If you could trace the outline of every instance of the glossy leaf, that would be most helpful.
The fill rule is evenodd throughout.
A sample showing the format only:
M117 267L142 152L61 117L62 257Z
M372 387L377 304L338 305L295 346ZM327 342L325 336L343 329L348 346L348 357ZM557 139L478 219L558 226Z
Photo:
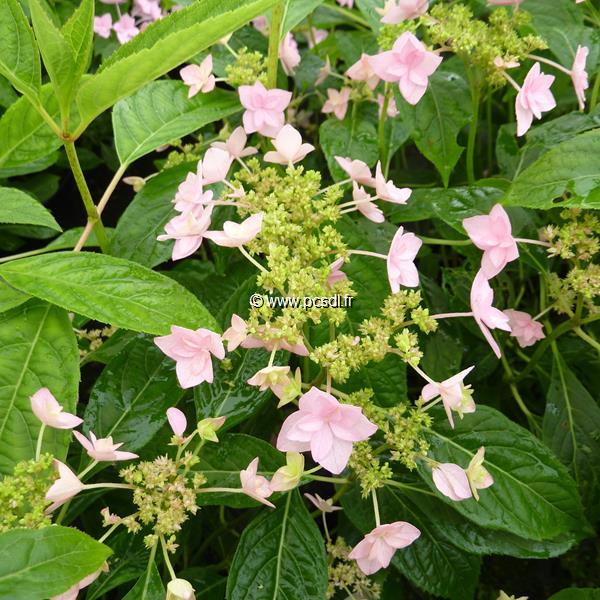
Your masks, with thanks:
M166 409L177 404L185 392L178 385L175 369L175 362L161 352L150 337L139 336L126 346L123 351L109 362L92 388L84 417L85 431L93 431L97 437L112 437L116 441L124 444L122 449L135 452L147 444L166 422Z
M138 580L134 586L123 598L123 600L164 600L165 596L165 588L155 563L153 562L146 571Z
M180 81L168 81L152 82L131 96L117 103L114 108L112 117L116 148L121 164L126 165L161 146L198 130L208 124L221 119L241 109L238 99L236 94L217 89L207 94L200 93L190 99L187 96L189 88Z
M469 554L458 548L449 541L440 537L430 524L432 515L427 514L418 507L407 501L402 490L387 487L377 492L382 523L391 523L397 521L407 521L422 531L420 537L408 547L396 551L392 560L392 565L417 586L430 593L454 600L462 600L473 596L478 580L480 563L479 557ZM371 501L361 500L359 487L355 486L350 493L343 496L343 505L345 513L363 534L372 530L375 526Z
M546 443L566 466L577 483L585 505L590 511L590 516L595 520L600 517L600 485L598 471L596 466L600 460L600 439L598 435L600 428L600 407L565 363L559 353L554 358L550 384L547 394L547 400L543 423L543 438Z
M85 577L100 569L110 554L110 549L77 529L57 526L40 529L17 529L0 534L0 597L15 600L43 600L51 596L61 594Z
M289 0L286 4L286 9L281 31L282 37L288 32L298 25L319 6L323 4L324 0Z
M31 410L30 396L43 387L48 387L66 411L74 413L76 408L79 378L79 357L75 336L67 313L60 308L35 300L22 305L0 315L0 343L3 350L0 359L0 472L4 474L10 473L17 462L33 458L40 423ZM46 428L42 450L50 452L61 460L65 459L70 434L62 430Z
M266 508L246 528L241 537L232 563L227 585L227 600L240 600L246 598L268 598L274 600L305 600L309 598L324 598L327 587L327 566L323 538L296 490L283 496L275 510Z
M240 478L240 471L246 468L255 457L259 457L259 473L269 477L280 467L285 464L285 457L271 445L263 440L244 434L223 434L221 429L217 434L219 438L219 443L208 443L204 446L200 455L200 461L194 469L202 472L207 477L207 483L205 487L226 487L238 489L241 487ZM200 493L197 498L198 505L224 505L237 508L258 506L258 502L240 493Z
M130 261L104 255L82 252L59 252L13 261L0 267L0 275L11 285L20 290L72 311L93 319L127 329L160 335L169 334L172 324L190 328L207 327L215 330L216 324L213 318L198 300L173 280Z
M81 114L82 124L79 129L83 130L95 117L121 99L127 97L150 81L168 72L194 56L221 38L271 7L277 0L206 0L191 5L153 23L131 41L115 51L96 73L81 85L77 98L77 103Z
M0 223L28 224L47 227L61 232L61 228L55 220L51 213L38 201L19 189L4 187L0 187Z
M491 407L479 405L475 413L468 415L462 420L455 421L455 429L451 429L441 409L434 409L435 430L429 431L430 457L440 462L451 462L466 468L473 456L481 446L485 446L485 466L494 479L494 485L481 491L479 503L473 499L455 503L438 493L431 479L431 468L419 465L419 473L439 496L467 518L484 527L502 530L533 540L550 540L562 534L584 531L587 527L575 483L570 477L566 469L541 442L528 432Z
M470 96L467 84L460 75L450 72L438 71L430 78L427 91L417 105L411 106L397 94L397 105L405 124L411 132L411 137L424 156L434 164L440 174L444 187L448 186L450 176L464 149L457 142L457 136L470 119Z

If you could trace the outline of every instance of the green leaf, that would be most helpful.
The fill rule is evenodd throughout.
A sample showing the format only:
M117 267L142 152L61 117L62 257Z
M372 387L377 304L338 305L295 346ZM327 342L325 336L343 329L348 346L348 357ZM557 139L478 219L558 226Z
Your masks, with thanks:
M432 414L435 418L435 430L430 430L427 436L430 446L430 457L440 462L452 462L465 468L480 446L485 446L485 466L494 479L494 485L481 491L479 503L473 499L460 502L453 502L438 492L432 482L430 468L420 464L419 472L441 499L450 504L459 512L479 525L492 529L508 531L522 537L535 540L551 540L562 534L583 531L587 526L575 484L564 467L545 446L528 431L514 423L491 407L479 405L476 412L467 416L462 420L455 421L455 429L451 429L441 409L433 409Z
M257 387L248 385L247 380L268 364L269 353L262 349L251 349L249 350L239 350L229 355L232 362L232 368L224 370L220 364L214 366L214 381L210 384L204 383L194 388L194 395L198 419L211 417L226 416L225 429L231 428L255 414L272 398L272 394L268 391L261 392ZM278 353L280 358L273 364L282 364L281 357L282 353Z
M381 9L383 5L380 0L355 0L360 11L364 16L373 31L377 34L381 26L381 14L377 13L377 9Z
M180 577L189 581L195 589L195 596L196 600L223 600L225 597L227 579L218 573L218 570L213 567L191 567L180 573Z
M37 97L41 84L41 68L39 55L33 33L24 14L20 4L17 0L4 0L0 5L0 28L3 33L0 37L0 73L6 77L16 89L25 95L33 98Z
M405 499L404 491L387 487L377 491L381 519L383 523L391 523L397 521L406 521L418 528L421 532L420 537L408 547L396 551L392 560L392 565L415 584L427 592L453 600L461 600L472 597L478 582L480 562L479 557L469 554L458 548L448 540L441 537L432 527L431 522L439 517L424 512L420 507ZM354 486L351 491L343 496L342 503L346 514L362 533L367 533L375 527L372 503L361 499L359 486Z
M188 88L180 81L157 81L149 84L133 95L117 103L114 108L112 117L116 148L121 164L126 165L156 149L160 146L198 130L208 124L221 119L241 109L238 99L236 94L217 89L207 94L198 94L191 99L187 98Z
M40 202L18 189L14 188L0 187L0 223L23 224L35 225L47 227L59 231L63 231L51 214Z
M191 58L223 37L264 12L275 4L276 0L203 0L173 13L167 17L153 23L131 41L117 49L95 74L82 84L77 95L77 100L82 122L78 132L83 131L94 118L121 99L127 97L150 81L163 75Z
M122 352L109 362L92 388L84 417L86 431L93 431L96 436L104 438L111 436L118 442L124 444L123 450L135 452L145 446L166 422L166 411L169 407L177 405L184 392L177 383L174 361L163 354L154 343L152 338L139 337L128 344Z
M4 312L22 304L28 300L30 296L19 291L13 288L4 282L0 282L0 313Z
M202 472L207 477L207 483L205 487L218 487L241 488L240 471L246 468L255 457L259 457L259 472L270 477L277 469L285 464L284 456L271 445L263 440L244 434L222 434L222 429L217 432L219 443L209 443L205 444L200 455L200 461L194 469ZM234 508L254 507L258 505L256 501L243 494L237 493L200 493L197 498L198 505L225 505Z
M600 488L599 475L596 466L600 461L600 409L596 402L565 363L558 352L554 357L551 379L547 394L547 401L543 423L543 438L546 443L567 467L578 485L584 504L591 511L590 518L595 522L600 516Z
M51 596L61 594L85 577L100 569L110 554L110 549L77 529L58 526L52 526L37 530L17 529L0 534L0 597L15 600L43 600Z
M600 151L600 129L595 129L575 136L556 145L517 176L507 194L503 204L542 209L571 206L586 208L600 208L600 196L598 192L600 181L595 157ZM565 191L569 199L561 199Z
M48 387L67 412L74 413L77 401L79 374L79 356L76 341L68 315L64 310L36 300L27 303L0 315L0 344L3 350L0 360L0 473L9 474L17 462L33 458L40 423L31 410L30 396L43 387ZM44 435L43 450L50 452L61 460L65 458L70 435L62 430L47 428Z
M299 24L319 6L323 4L324 0L288 0L281 30L281 37L284 37L286 33L290 31Z
M268 598L272 600L301 600L325 598L327 586L327 566L323 538L296 490L283 497L275 510L266 509L246 527L241 537L232 563L227 585L227 599L234 600Z
M331 175L336 180L347 179L347 175L336 162L335 156L348 157L354 159L360 159L372 167L376 163L378 156L377 134L375 126L370 122L365 120L353 119L351 114L341 121L334 118L324 121L319 128L319 140L327 161Z
M61 145L61 140L54 134L34 107L25 97L20 97L0 118L0 178L42 171L54 163L57 159L55 152ZM52 118L59 116L59 109L50 84L41 87L41 102Z
M135 263L110 256L85 252L58 252L50 254L16 260L0 266L0 276L17 289L92 319L140 332L162 335L168 334L172 325L193 328L206 327L212 329L218 328L215 320L197 298L171 279Z
M461 76L455 73L444 71L437 71L429 80L428 90L416 106L410 105L395 91L397 105L403 121L411 132L411 137L424 156L434 164L441 176L444 186L448 186L450 176L464 149L456 141L459 133L468 122L471 114L471 100L467 84Z
M123 598L123 600L164 600L165 596L165 589L161 578L157 568L155 562L152 562L148 569L138 580L134 586Z

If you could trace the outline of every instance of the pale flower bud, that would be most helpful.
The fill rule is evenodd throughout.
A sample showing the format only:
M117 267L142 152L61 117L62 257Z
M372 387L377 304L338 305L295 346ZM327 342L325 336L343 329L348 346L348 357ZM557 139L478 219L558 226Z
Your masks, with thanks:
M198 423L197 428L198 433L201 439L214 442L219 442L216 432L222 427L226 419L225 415L217 418L208 418L204 419Z
M187 580L177 578L170 581L167 586L166 600L195 600L194 588L192 586Z
M129 177L124 177L122 181L127 185L131 185L136 193L140 191L144 187L145 183L145 179L141 177L137 176L127 176Z
M286 455L286 465L278 469L274 474L270 483L271 490L281 492L293 489L298 485L304 471L304 456L297 452L288 452Z

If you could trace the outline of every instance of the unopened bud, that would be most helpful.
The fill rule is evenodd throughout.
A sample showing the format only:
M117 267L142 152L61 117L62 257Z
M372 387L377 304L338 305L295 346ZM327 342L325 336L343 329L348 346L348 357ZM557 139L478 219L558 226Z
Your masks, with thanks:
M195 600L194 588L192 586L187 580L181 579L172 579L167 586L167 591L166 600Z
M222 417L212 418L207 418L199 422L197 426L197 430L199 435L201 439L214 442L219 442L216 432L221 428L227 418L223 416Z

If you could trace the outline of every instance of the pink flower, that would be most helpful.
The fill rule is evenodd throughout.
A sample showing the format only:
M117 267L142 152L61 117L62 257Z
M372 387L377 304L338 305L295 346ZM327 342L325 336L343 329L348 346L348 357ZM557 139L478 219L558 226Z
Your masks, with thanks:
M329 288L333 287L338 281L342 281L347 279L347 275L341 271L341 267L342 267L345 261L343 257L336 260L329 266L330 270L327 279L326 283Z
M117 36L118 41L123 44L129 41L138 34L140 30L136 27L134 18L127 14L123 14L118 21L114 24L113 28Z
M386 115L391 118L394 118L399 115L399 111L396 104L394 97L390 96L388 100L388 105L386 111ZM380 117L385 102L385 98L383 94L378 94L377 99L377 103L379 107L378 113Z
M418 103L426 91L428 84L428 77L434 73L442 61L442 57L426 49L422 42L409 32L404 32L394 44L392 50L373 56L370 60L372 68L379 77L385 81L392 82L398 82L401 94L407 102L414 105Z
M308 47L312 49L321 42L328 37L329 34L328 31L312 27L309 34L307 36Z
M412 190L408 188L397 188L391 180L386 182L381 169L381 163L378 161L376 168L375 187L377 196L382 200L398 204L405 204L411 195L412 194Z
M478 489L485 489L493 485L494 479L483 465L484 459L485 449L484 447L480 447L469 463L466 472L473 496L477 501L479 500Z
M212 91L215 87L215 78L212 73L213 65L212 55L208 54L204 59L200 65L192 64L185 67L180 70L180 75L185 85L189 87L188 98L191 98L200 92L205 93Z
M202 163L202 175L204 184L211 184L221 182L225 180L233 161L233 158L228 151L216 147L212 147L207 150L204 156Z
M252 20L252 24L258 31L264 35L266 35L268 31L268 22L266 16L262 15L257 17Z
M172 252L172 260L177 260L182 259L194 253L200 246L211 222L212 204L205 208L200 205L195 208L187 211L171 219L165 226L165 234L157 235L157 241L163 241L171 239L176 240Z
M462 224L470 238L476 247L484 251L481 264L481 269L488 280L502 271L507 263L517 259L519 255L518 247L512 235L511 223L507 213L500 204L496 204L488 215L480 215L464 219Z
M586 70L586 63L589 52L588 48L584 46L578 46L577 49L571 72L571 76L573 84L578 101L580 110L584 111L585 103L585 90L589 88L588 77Z
M511 337L515 337L520 347L526 347L534 345L538 341L545 338L543 330L543 325L539 322L533 319L528 313L510 309L502 311L509 319L508 323L511 329Z
M517 121L517 136L523 136L530 128L534 117L539 120L544 112L549 111L555 107L556 103L550 88L555 79L554 76L541 73L540 64L536 62L528 73L521 88L516 96L515 106Z
M102 567L95 572L87 576L63 593L56 596L51 597L50 600L76 600L79 592L90 585L100 576L102 572L108 572L108 566L106 562Z
M179 186L175 198L175 209L181 212L192 211L200 206L205 205L211 202L213 198L213 192L209 190L205 192L203 189L203 173L202 160L197 163L197 173L189 172L185 180Z
M292 34L289 31L279 45L279 57L282 63L283 68L286 75L293 75L296 67L300 64L301 60L300 54L298 50L298 46Z
M259 391L265 391L269 389L279 398L283 397L284 388L289 384L290 380L289 376L290 370L290 366L268 366L255 373L247 382L250 385L259 387Z
M225 221L222 231L208 231L204 236L220 246L229 247L239 247L253 240L260 232L262 228L263 212L252 215L240 223L229 221Z
M327 91L328 99L323 106L322 111L324 113L333 113L338 119L342 120L346 114L350 97L351 89L346 86L339 91L330 87Z
M319 510L324 513L329 513L341 510L343 508L333 505L333 499L329 499L325 500L318 495L319 494L312 495L308 493L304 493L304 496Z
M110 13L106 13L101 16L94 17L93 28L94 32L101 37L105 39L109 38L112 30L112 16Z
M367 164L360 160L335 156L334 158L339 165L348 175L350 179L360 184L373 186L375 183L370 170Z
M194 330L172 325L170 335L154 338L155 343L163 353L176 361L176 372L180 384L184 389L196 386L205 381L209 383L213 382L213 372L211 354L220 359L224 359L225 351L220 336L210 330L202 328Z
M428 9L428 0L388 0L385 4L383 10L378 10L382 15L381 22L385 24L397 24L403 21L417 18L425 13Z
M355 63L346 71L346 75L351 79L357 81L365 81L369 89L374 90L377 86L380 80L380 79L373 69L370 62L371 57L364 53L362 53L360 59Z
M354 180L353 185L353 199L359 212L368 219L376 223L382 223L385 219L383 212L375 203L371 201L371 196L367 193L363 187L360 187Z
M286 465L280 468L274 473L270 483L271 490L275 492L281 492L288 491L297 487L304 472L304 466L305 460L302 454L295 452L288 452L286 456Z
M493 307L493 291L484 273L480 270L477 274L473 282L470 295L471 308L476 322L497 357L501 358L501 350L488 329L499 329L510 332L509 318L501 311Z
M244 342L248 336L247 333L247 324L243 319L236 314L233 314L231 318L231 325L224 333L222 337L223 340L227 341L228 345L227 347L229 352L233 351Z
M288 124L283 127L272 141L276 151L269 151L264 154L264 161L278 164L291 165L304 159L306 155L314 150L314 146L310 144L302 142L302 138L300 134L293 126Z
M435 486L441 493L454 501L461 501L472 497L472 493L466 471L456 464L450 463L442 463L433 468L432 475Z
M354 4L354 0L336 0L339 5L343 7L345 6L346 7L350 9L352 9Z
M187 427L187 420L185 414L179 409L175 407L170 407L166 412L167 417L169 425L175 436L182 437Z
M270 507L275 508L275 506L269 501L265 499L273 494L268 481L264 476L257 475L259 458L255 457L245 470L240 471L240 477L243 493L260 502Z
M159 4L159 0L134 0L134 5L132 15L140 17L144 21L156 21L162 17L161 9Z
M83 490L85 486L67 465L55 459L53 463L59 474L59 478L54 482L45 495L46 500L53 502L46 510L46 513L50 513Z
M35 415L44 425L58 429L72 429L83 423L82 419L72 414L64 412L62 407L55 398L48 388L41 388L30 397L32 411Z
M357 561L358 565L365 575L370 575L383 568L388 567L396 550L409 546L420 536L420 530L406 522L398 521L393 523L380 525L367 534L362 541L353 548L348 557Z
M398 293L401 285L408 287L417 287L419 284L419 277L418 272L414 264L414 260L423 242L412 233L404 233L402 225L397 231L392 241L387 259L387 267L388 277L392 293Z
M96 461L118 461L135 459L139 456L133 453L118 450L124 443L113 444L112 437L98 439L90 430L90 437L91 441L78 431L72 432L76 438L84 448L90 458Z
M240 86L238 91L242 105L246 110L243 115L243 125L247 134L257 132L269 137L274 137L283 126L285 121L283 112L288 105L292 96L291 92L278 89L267 90L261 82L257 81L253 86L246 85Z
M423 387L421 394L424 400L428 402L441 395L444 408L451 427L454 428L454 424L452 411L456 411L462 419L463 413L470 413L475 412L475 404L472 399L470 388L464 385L463 380L474 367L474 365L439 383L429 383Z
M221 141L211 143L211 147L226 151L235 159L240 159L255 154L259 151L253 147L246 147L247 137L243 127L237 127L230 135L228 139L224 142L219 142Z
M317 78L315 81L315 87L321 84L328 78L331 73L331 65L329 57L327 56L323 67L319 70Z
M352 443L365 440L376 432L377 427L366 418L359 407L339 403L335 397L313 386L308 392L301 396L299 403L299 410L293 413L284 421L278 437L276 446L279 450L300 452L311 451L312 458L324 468L335 474L341 473L348 463L352 449Z
M292 344L283 339L279 339L275 338L268 340L259 339L259 337L249 336L240 344L244 348L264 348L270 352L274 349L287 351L302 356L308 356L309 354L308 350L302 341Z

